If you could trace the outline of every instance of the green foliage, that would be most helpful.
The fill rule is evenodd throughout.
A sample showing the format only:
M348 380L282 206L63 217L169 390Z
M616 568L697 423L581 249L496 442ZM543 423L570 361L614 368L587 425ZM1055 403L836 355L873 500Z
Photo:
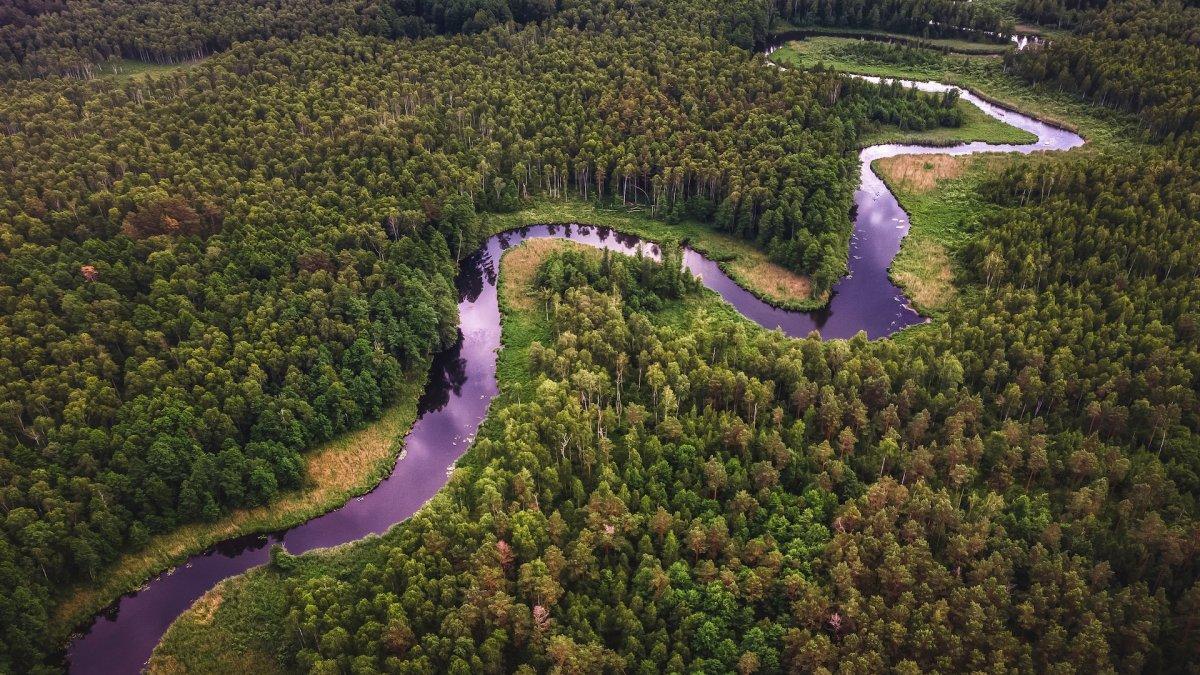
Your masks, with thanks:
M968 289L937 322L900 340L795 341L702 306L683 325L633 309L635 293L619 275L567 257L548 262L550 344L531 346L529 365L539 376L534 395L504 402L492 415L441 499L381 540L388 566L375 569L348 552L342 569L287 580L287 667L428 670L476 669L805 672L823 669L975 671L1001 664L1021 672L1189 670L1198 665L1200 587L1196 553L1200 351L1197 153L1188 136L1135 156L1102 152L1020 162L981 190L988 209L961 253ZM739 223L737 204L722 201L713 218L725 228ZM1151 107L1159 77L1144 82Z
M1196 491L1200 491L1198 259L1194 7L1128 2L1096 14L1077 36L1008 61L1025 76L1137 114L1163 145L1136 158L1111 154L1021 164L983 191L995 210L961 251L970 290L935 324L897 342L792 340L754 328L700 296L668 247L667 264L561 255L540 270L547 317L520 325L529 343L524 395L498 405L447 491L414 519L327 568L276 553L269 571L287 585L261 605L287 628L278 653L286 667L324 671L690 670L783 672L824 669L976 671L1002 663L1023 671L1152 670L1197 665ZM171 61L227 50L188 69L135 81L9 80L0 93L0 340L0 503L0 670L32 670L50 651L46 613L65 584L97 577L120 552L189 520L212 521L228 508L264 503L303 482L299 452L378 416L398 388L401 371L454 340L454 264L489 232L479 210L512 210L528 197L639 205L669 220L708 219L828 289L844 269L856 144L873 122L920 130L963 122L955 101L846 81L829 72L779 72L738 48L760 43L771 18L947 33L1003 27L990 4L865 3L539 2L112 3L112 10L155 21L112 21L91 2L14 4L0 33L6 76L89 72L89 63L115 56ZM886 52L889 68L935 68L928 58ZM1002 80L995 67L963 61L962 72ZM438 32L481 34L405 40Z
M535 281L538 288L549 295L565 293L567 289L578 286L591 286L603 292L618 291L626 300L626 308L631 311L655 311L662 308L662 301L682 298L684 291L699 288L699 281L683 268L681 250L676 242L667 242L661 246L661 261L655 261L642 255L632 258L612 254L606 249L598 259L581 251L568 251L551 259L539 268Z
M5 507L0 577L13 592L0 597L1 667L24 669L58 646L44 627L46 611L72 583L97 579L120 553L187 522L214 522L230 509L260 505L304 484L300 452L377 418L399 390L401 374L456 339L454 265L490 233L478 210L513 210L523 198L574 199L645 206L656 214L708 215L719 202L737 212L729 231L766 248L795 270L820 269L829 284L845 260L856 136L868 110L893 93L862 85L844 93L832 74L783 73L727 43L731 17L692 0L622 6L567 3L550 19L548 3L465 2L393 4L394 16L373 2L208 3L166 1L104 5L139 20L97 20L96 3L25 6L27 17L0 30L8 50L0 59L26 76L117 55L169 61L225 49L191 67L135 80L46 78L7 82L0 97L0 203L0 336L6 349L0 361L0 497ZM483 32L479 35L391 40L419 14L419 32ZM914 118L936 117L937 100L905 98L899 105ZM520 29L508 19L546 22ZM793 241L810 242L801 256Z
M1072 26L1079 23L1110 4L1110 0L1016 0L1015 9L1020 15L1040 24L1059 26Z
M1017 330L982 332L971 315L905 342L793 340L752 327L685 292L694 309L684 329L631 309L627 294L583 256L550 257L541 274L551 278L570 268L575 283L555 291L548 323L552 344L531 346L529 364L540 376L532 394L506 400L493 414L439 501L356 556L351 548L334 568L284 581L289 609L281 632L288 667L452 670L458 662L506 673L520 666L600 669L809 671L851 662L958 671L1000 661L1030 672L1086 664L1097 669L1158 669L1194 638L1185 622L1166 621L1173 612L1189 612L1195 563L1174 553L1194 526L1192 498L1168 477L1173 461L1115 426L1097 430L1070 396L1096 390L1080 370L1061 369L1062 384L1029 390L1038 375L1008 359L1034 359L1043 347ZM1153 393L1137 384L1111 398L1110 406L1145 396L1173 397L1187 409L1195 394L1175 387ZM1189 417L1167 444L1185 448L1197 421ZM1003 372L986 353L1007 355ZM995 312L999 302L982 304L977 314ZM1019 287L991 290L1019 298Z
M273 544L270 550L270 567L275 570L284 573L294 572L297 566L296 557L290 554L279 544Z
M14 9L9 22L0 21L0 78L65 74L89 78L102 70L98 64L119 59L168 64L191 60L228 49L234 43L278 37L294 38L303 35L335 35L343 31L386 37L417 37L441 33L475 33L510 22L533 22L548 18L556 11L553 0L337 0L330 1L300 0L226 2L217 0L85 0L66 3L55 0L31 0Z
M770 0L769 5L773 15L799 26L825 26L891 30L928 38L955 37L1000 41L1003 37L986 33L1009 33L1012 27L1002 12L990 3L980 2L957 2L953 0L888 0L877 2L862 0L834 0L823 2L816 0Z
M895 80L879 86L887 93L882 96L875 96L873 89L867 98L869 109L865 112L869 118L880 125L897 128L903 131L925 131L944 127L952 129L962 126L966 115L962 107L958 106L959 94L954 90L949 90L935 97L937 104L931 108L928 104L931 97L912 87L907 87Z
M1200 94L1194 84L1200 77L1200 42L1197 31L1200 24L1200 7L1193 2L1133 0L1112 4L1086 21L1073 36L1055 40L1045 48L1010 55L1006 60L1027 80L1066 90L1103 105L1135 113L1153 136L1168 139L1195 132L1200 121Z
M831 51L834 56L849 60L863 59L869 62L888 64L909 68L939 66L944 56L938 52L924 48L907 46L902 44L868 41L861 41L857 43L841 43Z

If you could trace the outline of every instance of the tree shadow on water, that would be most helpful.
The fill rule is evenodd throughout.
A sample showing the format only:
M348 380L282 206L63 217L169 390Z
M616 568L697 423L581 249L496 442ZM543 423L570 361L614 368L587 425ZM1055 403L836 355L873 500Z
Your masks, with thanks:
M450 400L452 395L456 397L461 395L462 386L467 382L466 361L461 355L463 337L460 330L458 338L453 346L436 355L430 367L426 388L418 402L418 414L422 415L443 408Z

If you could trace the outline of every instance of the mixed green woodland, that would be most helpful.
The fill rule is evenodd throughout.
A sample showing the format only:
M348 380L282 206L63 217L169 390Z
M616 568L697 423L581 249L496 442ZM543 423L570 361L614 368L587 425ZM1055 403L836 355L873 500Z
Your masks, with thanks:
M693 671L1186 671L1200 667L1200 199L1200 7L1180 1L1016 2L1019 18L1073 29L1043 46L1003 57L1003 67L1037 91L1062 93L1136 118L1139 152L1092 151L1022 160L982 186L989 212L959 250L962 293L930 324L883 341L791 339L743 321L670 264L558 250L539 264L537 309L507 308L504 357L523 359L447 488L413 519L328 561L278 552L260 576L275 601L247 609L280 668L318 672ZM745 239L825 293L845 271L860 140L882 126L914 132L964 123L955 99L846 79L829 70L776 69L752 52L780 22L996 40L1013 22L992 4L945 1L578 0L17 0L0 10L0 672L56 670L64 636L50 628L57 604L157 535L305 488L304 452L377 418L434 354L456 341L456 266L491 233L488 216L540 201L581 200L699 222ZM116 58L180 65L142 78L104 75ZM922 53L867 48L919 67Z
M531 199L580 199L641 205L665 217L697 217L763 246L777 260L830 286L844 271L856 138L868 125L893 120L917 129L957 120L945 101L854 83L826 74L785 74L726 42L727 17L703 7L708 34L682 29L684 7L659 2L628 9L583 4L560 7L561 19L523 27L513 22L470 36L395 39L365 30L328 35L299 23L266 41L226 32L231 48L197 65L147 78L13 76L0 94L4 219L0 225L3 328L0 479L5 528L0 550L0 665L23 671L60 648L48 618L70 584L99 579L114 558L185 522L215 520L229 509L260 504L305 482L301 452L380 416L405 378L421 377L429 356L456 340L455 261L472 252L488 232L477 211L505 211ZM82 44L86 23L62 30L63 12L30 10L26 27ZM134 44L156 39L134 17L170 22L178 15L134 3L129 25ZM173 3L220 29L231 3ZM136 56L139 48L76 50L75 57ZM438 30L473 32L425 6ZM272 22L293 20L273 4L263 8Z
M345 32L388 38L416 38L439 34L478 33L504 24L539 22L551 17L579 28L606 28L614 9L638 13L641 21L654 20L673 10L652 7L647 14L637 3L584 3L571 0L246 0L239 2L216 0L12 0L0 10L0 78L50 74L95 75L107 59L124 58L163 63L177 63L222 51L237 42L275 38L294 39L304 35L336 35ZM748 47L763 43L771 23L780 18L797 23L906 30L926 35L956 35L975 30L998 32L1012 29L1001 13L988 5L973 5L952 0L890 0L875 2L863 0L731 0L695 10L722 13L720 28L733 43ZM693 11L678 16L697 17Z

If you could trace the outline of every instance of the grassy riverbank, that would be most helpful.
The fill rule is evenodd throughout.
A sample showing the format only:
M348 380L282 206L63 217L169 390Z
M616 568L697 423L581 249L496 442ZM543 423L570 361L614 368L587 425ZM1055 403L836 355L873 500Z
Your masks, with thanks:
M718 231L709 225L694 221L682 221L673 225L651 217L647 209L605 208L580 200L538 202L517 212L485 216L492 233L535 224L558 223L582 223L607 227L654 241L679 240L718 263L723 271L740 285L771 304L789 309L808 310L819 308L828 301L828 296L812 297L811 281L805 276L787 269L771 261L765 252L757 248L750 242Z
M141 586L146 580L221 541L248 534L285 529L322 514L369 490L390 473L404 435L416 418L416 403L425 381L424 368L407 379L409 386L379 421L317 449L307 455L308 486L264 507L236 511L213 523L193 523L154 538L143 550L124 556L95 583L72 588L54 614L52 628L65 641L70 631L120 596ZM514 213L488 215L488 225L494 233L531 224L580 222L604 226L652 240L680 239L719 263L730 277L772 303L795 309L810 309L824 304L824 299L811 299L808 279L771 262L764 253L749 243L693 221L670 225L638 210L604 209L583 201L541 202ZM499 363L501 379L516 383L525 370L526 350L522 347L504 350L511 355ZM523 334L523 326L506 318L505 337L527 345L531 338L509 338L511 334Z
M153 576L222 541L250 534L275 531L291 527L327 512L370 490L391 472L401 448L404 436L416 418L418 400L424 388L428 363L423 363L408 374L394 404L387 408L381 418L356 431L345 434L305 454L306 485L303 489L285 493L269 505L233 511L212 523L191 523L152 538L145 548L125 555L100 575L97 583L78 586L69 591L52 616L51 629L64 641L75 628L125 593L136 589Z
M404 528L394 528L380 537L373 536L336 548L311 552L291 559L295 567L285 576L271 566L260 567L220 583L174 622L154 652L148 670L157 675L181 673L247 671L266 674L282 672L278 659L288 632L285 613L287 580L301 581L325 574L339 578L367 562L375 562L380 569L386 568L380 544L401 534ZM498 356L497 376L501 393L491 407L499 411L507 400L527 399L534 380L528 362L529 345L535 340L550 342L549 325L533 292L533 278L541 262L551 253L572 247L599 257L599 250L564 240L531 240L507 252L502 260L499 287L503 347ZM672 303L651 317L655 322L687 325L697 312L733 314L734 310L714 293L705 290L697 296ZM500 434L496 415L489 415L479 435ZM469 480L470 455L459 462L463 468L450 480ZM435 499L450 499L444 488ZM413 518L424 518L427 509L422 509Z
M1058 91L1032 87L1018 78L1004 71L1002 58L992 56L943 55L929 50L922 50L921 65L890 63L871 53L864 40L834 37L815 37L806 40L794 41L772 54L771 58L782 64L805 67L814 67L819 64L849 73L922 80L935 80L967 88L989 100L1075 131L1085 137L1092 148L1133 147L1137 129L1131 117L1094 106Z
M1022 161L1022 156L1015 153L1001 154L959 155L905 155L878 160L871 164L876 173L882 178L909 216L910 228L902 243L901 250L890 266L890 276L922 314L933 316L952 302L961 289L954 283L960 272L957 253L978 229L978 225L988 206L979 195L979 185L1015 162Z

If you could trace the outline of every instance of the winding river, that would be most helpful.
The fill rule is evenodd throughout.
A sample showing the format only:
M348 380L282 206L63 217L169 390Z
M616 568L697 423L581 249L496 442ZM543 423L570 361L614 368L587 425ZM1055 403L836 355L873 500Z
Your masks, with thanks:
M603 228L578 225L539 225L497 235L463 263L458 279L461 341L435 359L419 407L419 418L405 439L405 451L392 474L373 491L333 511L284 532L244 537L223 543L154 578L142 588L117 600L71 641L66 657L73 673L134 673L140 671L171 622L220 580L268 562L270 545L280 542L293 554L349 542L383 532L413 514L445 484L456 460L466 451L497 392L496 360L501 338L496 284L502 252L531 238L562 238L623 253L658 254L653 244ZM825 310L805 313L782 310L763 302L728 278L716 263L689 249L684 250L684 265L745 316L769 329L781 328L787 335L804 336L815 330L826 338L847 338L861 330L874 339L926 320L909 307L901 291L889 280L888 269L908 228L907 216L870 165L876 159L903 154L1022 152L1071 149L1084 143L1078 135L1000 107L960 90L961 96L991 116L1037 135L1037 142L1026 145L993 145L974 143L950 147L881 144L861 150L861 184L855 195L854 230L850 246L849 274L835 285L831 302ZM929 82L904 82L925 91L940 92L957 87Z

